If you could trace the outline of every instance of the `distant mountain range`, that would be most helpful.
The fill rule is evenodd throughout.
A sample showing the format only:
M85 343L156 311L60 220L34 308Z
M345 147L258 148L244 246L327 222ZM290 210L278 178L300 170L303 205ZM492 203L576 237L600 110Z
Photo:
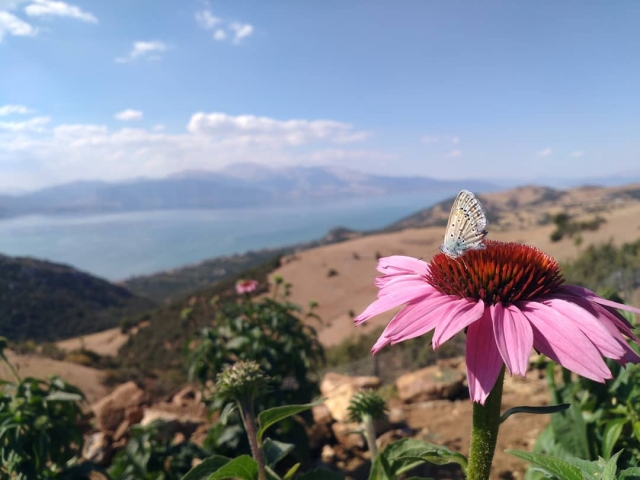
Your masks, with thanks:
M98 213L178 209L202 209L248 207L270 205L284 205L293 202L322 202L357 197L367 197L419 192L446 192L463 188L485 192L501 188L491 183L466 179L453 181L438 180L426 177L400 177L372 175L340 167L295 167L273 168L248 163L233 165L218 172L200 171L186 171L159 179L143 178L115 183L96 181L74 182L18 195L0 195L0 217L10 217L31 214Z

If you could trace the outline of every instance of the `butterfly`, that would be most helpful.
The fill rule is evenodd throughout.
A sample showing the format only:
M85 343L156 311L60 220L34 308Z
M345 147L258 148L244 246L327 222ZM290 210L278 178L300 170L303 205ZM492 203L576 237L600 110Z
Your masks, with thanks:
M484 208L477 198L470 191L462 190L457 196L453 204L449 217L442 246L440 248L441 252L452 258L456 258L462 256L467 250L478 250L487 248L483 241L488 232L486 231L487 221L486 212Z

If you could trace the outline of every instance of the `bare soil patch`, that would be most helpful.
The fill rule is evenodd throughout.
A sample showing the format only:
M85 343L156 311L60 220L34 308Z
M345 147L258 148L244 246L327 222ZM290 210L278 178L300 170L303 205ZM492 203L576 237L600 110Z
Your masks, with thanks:
M67 362L54 360L47 358L30 355L19 355L9 350L5 351L9 361L17 370L21 377L32 377L40 379L45 379L52 375L56 375L68 382L81 389L84 393L89 403L92 403L108 394L108 389L101 382L103 374L100 370ZM0 378L12 381L14 378L11 372L4 363L0 363Z

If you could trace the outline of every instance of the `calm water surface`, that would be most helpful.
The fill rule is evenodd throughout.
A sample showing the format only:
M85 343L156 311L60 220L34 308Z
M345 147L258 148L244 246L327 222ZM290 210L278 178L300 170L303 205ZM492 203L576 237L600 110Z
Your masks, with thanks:
M78 216L28 216L0 221L0 252L14 256L30 256L66 264L111 280L123 279L131 276L151 273L197 262L207 258L270 247L275 247L317 239L336 226L365 230L383 227L399 219L456 193L447 192L436 195L415 194L369 199L352 199L330 204L241 209L160 211Z

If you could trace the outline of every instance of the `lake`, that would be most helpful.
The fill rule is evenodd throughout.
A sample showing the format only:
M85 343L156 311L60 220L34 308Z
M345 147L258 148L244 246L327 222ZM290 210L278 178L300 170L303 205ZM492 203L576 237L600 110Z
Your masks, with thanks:
M338 226L361 230L381 228L458 192L441 192L437 194L412 194L382 197L350 199L333 203L294 205L283 207L248 208L240 209L153 211L94 215L24 216L0 221L0 253L13 256L28 256L66 264L110 280L119 280L136 275L143 275L198 262L204 259L270 247L277 247L317 239L323 236L331 229Z

